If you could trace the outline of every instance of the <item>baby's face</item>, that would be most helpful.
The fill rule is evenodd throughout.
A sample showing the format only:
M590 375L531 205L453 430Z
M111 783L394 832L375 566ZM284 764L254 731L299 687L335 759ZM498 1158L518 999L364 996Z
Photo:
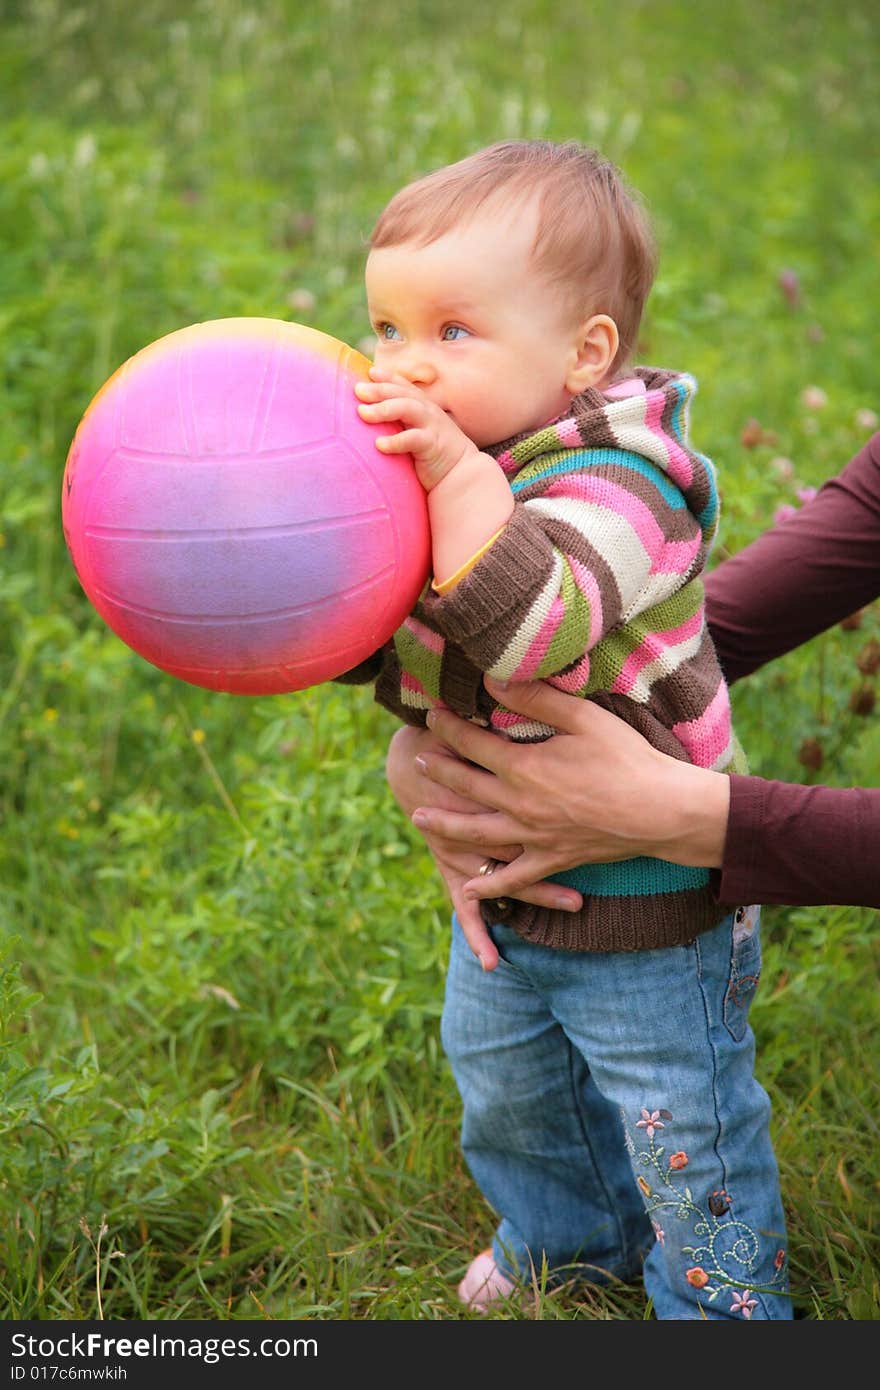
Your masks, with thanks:
M375 365L422 388L430 400L443 409L480 449L525 431L537 429L564 412L573 394L565 385L577 355L578 327L571 313L565 313L561 294L533 269L531 253L536 227L536 210L528 207L506 214L477 214L472 220L423 247L410 243L371 250L366 267L366 290L371 321L376 334Z

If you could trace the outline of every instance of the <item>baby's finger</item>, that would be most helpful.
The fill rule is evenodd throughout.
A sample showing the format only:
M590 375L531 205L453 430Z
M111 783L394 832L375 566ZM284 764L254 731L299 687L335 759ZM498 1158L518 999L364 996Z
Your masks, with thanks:
M389 436L380 436L375 441L377 449L388 454L398 454L409 453L417 455L426 449L426 436L425 431L418 429L408 429Z
M354 392L360 401L373 402L401 395L415 395L415 391L406 382L390 381L376 382L363 380L355 383Z
M405 398L397 395L359 404L358 411L362 418L370 422L379 422L387 420L402 420L411 424L423 422L426 414L423 402L415 398Z
M369 381L357 381L354 387L355 395L362 401L371 401L380 399L382 391L382 384Z
M379 382L396 383L402 385L409 385L408 380L401 375L393 373L372 364L369 370L369 376L372 381Z
M405 402L408 408L419 407L424 411L427 405L426 399L420 390L405 383L396 382L378 383L361 382L356 384L356 394L360 403L367 405L393 405L399 407L401 402ZM382 418L392 418L390 413Z

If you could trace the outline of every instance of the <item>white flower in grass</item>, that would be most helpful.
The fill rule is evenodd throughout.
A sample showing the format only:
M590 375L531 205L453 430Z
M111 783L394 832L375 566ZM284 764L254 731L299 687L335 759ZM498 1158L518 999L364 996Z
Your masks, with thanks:
M310 313L316 306L316 297L313 292L304 287L299 287L290 292L287 301L289 306L296 311Z
M795 471L795 467L793 461L789 458L785 456L776 456L770 462L770 468L778 477L784 480L790 480L794 477Z

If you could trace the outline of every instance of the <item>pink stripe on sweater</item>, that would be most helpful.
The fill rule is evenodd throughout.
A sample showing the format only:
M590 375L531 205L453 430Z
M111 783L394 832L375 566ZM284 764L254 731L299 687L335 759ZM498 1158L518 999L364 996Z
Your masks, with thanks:
M630 398L634 396L644 396L648 393L646 385L640 378L629 378L604 389L604 395L608 398L617 400Z
M731 717L727 687L722 683L713 699L701 717L673 725L672 731L688 753L693 763L701 767L711 767L724 751L730 741L731 729Z
M504 730L525 722L525 717L517 713L497 708L491 713L491 727L500 730Z
M442 635L433 631L414 617L410 616L405 619L404 625L417 639L421 645L436 654L440 655L444 652L445 641Z
M401 690L429 698L428 693L420 681L410 673L406 671L402 671L401 676Z
M655 574L678 574L684 578L700 548L702 537L697 534L692 540L670 541L665 543L661 552L655 557L651 572Z
M576 421L572 416L557 423L555 428L558 437L561 443L567 446L576 446L581 443L581 439L579 430Z
M561 596L557 595L553 600L548 613L537 632L530 642L525 656L510 678L516 681L526 681L532 679L545 655L554 636L564 618L565 610Z
M628 490L605 477L585 474L578 476L569 475L552 483L547 490L546 497L559 496L605 508L624 519L634 530L651 561L650 574L685 574L700 547L703 538L698 530L692 540L666 541L656 518L648 506ZM613 568L613 556L608 558Z
M690 487L693 481L693 465L687 454L672 435L662 427L662 418L667 399L666 395L661 391L648 392L646 397L645 424L663 443L667 456L666 470L670 478L680 487L684 489Z
M577 694L586 686L589 680L591 664L589 651L583 656L572 669L564 673L548 677L548 683L568 693Z
M612 687L615 693L629 693L642 670L663 655L700 632L703 621L703 611L699 611L676 628L651 632L645 638L626 660Z
M588 602L590 610L590 630L587 636L586 647L591 648L598 642L603 634L603 607L601 593L598 583L592 571L585 566L573 556L569 556L568 561L572 575L577 586Z

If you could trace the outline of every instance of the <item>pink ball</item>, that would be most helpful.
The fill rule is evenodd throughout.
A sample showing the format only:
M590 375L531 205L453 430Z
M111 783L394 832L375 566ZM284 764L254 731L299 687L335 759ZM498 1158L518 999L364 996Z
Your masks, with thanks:
M368 373L368 360L335 338L301 325L265 318L235 318L195 324L154 341L125 363L96 394L79 424L65 466L61 512L68 549L86 596L115 633L146 660L186 682L208 689L254 695L299 690L333 678L354 667L387 640L412 608L427 580L431 550L427 506L410 457L382 455L374 439L389 428L369 425L359 418L353 384Z

